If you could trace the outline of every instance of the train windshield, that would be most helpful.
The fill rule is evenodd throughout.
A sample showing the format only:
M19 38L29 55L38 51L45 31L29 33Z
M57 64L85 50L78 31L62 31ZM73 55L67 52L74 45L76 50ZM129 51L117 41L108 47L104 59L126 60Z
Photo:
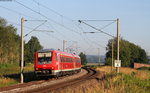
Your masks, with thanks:
M52 56L51 52L47 52L45 53L38 53L38 64L50 64L52 61Z

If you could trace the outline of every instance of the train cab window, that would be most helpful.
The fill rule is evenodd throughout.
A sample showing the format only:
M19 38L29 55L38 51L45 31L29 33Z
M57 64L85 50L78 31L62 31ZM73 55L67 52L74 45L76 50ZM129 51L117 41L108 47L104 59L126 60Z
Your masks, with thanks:
M52 56L51 52L47 52L49 53L38 53L38 64L50 64L52 61Z

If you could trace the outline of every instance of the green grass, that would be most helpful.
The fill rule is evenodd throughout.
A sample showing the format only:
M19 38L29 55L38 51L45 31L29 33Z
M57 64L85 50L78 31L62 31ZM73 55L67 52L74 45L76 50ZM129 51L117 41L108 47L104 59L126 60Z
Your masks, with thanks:
M135 74L128 75L126 74L122 74L124 73L116 74L115 72L114 77L111 79L113 80L113 78L116 79L114 78L118 78L114 81L112 81L111 80L112 86L117 86L118 90L115 91L121 91L127 93L149 93L150 91L150 79L146 79L142 80L136 77ZM107 82L107 84L110 84L110 82Z
M19 81L20 75L19 76L20 71L20 67L19 64L0 64L0 87L3 87L19 83L20 79ZM26 82L32 81L37 79L36 78L33 71L34 71L34 67L33 64L26 64L26 66L24 68L24 72L30 72L25 74L24 73L25 81ZM7 74L15 74L17 75L10 75ZM5 76L7 75L8 75L9 76Z
M11 74L15 74L20 73L20 68L19 64L0 64L0 77L2 75ZM24 68L24 72L27 72L34 71L34 69L33 64L27 64Z
M105 71L110 73L106 73L105 78L101 80L100 78L99 83L99 85L103 85L101 86L96 90L102 91L99 93L150 93L150 73L149 73L150 71L144 70L137 70L129 68L121 68L120 73L113 72L109 72L110 67L104 67L97 69L100 71Z
M2 77L0 77L0 87L3 87L15 84L19 83L20 82L14 79Z

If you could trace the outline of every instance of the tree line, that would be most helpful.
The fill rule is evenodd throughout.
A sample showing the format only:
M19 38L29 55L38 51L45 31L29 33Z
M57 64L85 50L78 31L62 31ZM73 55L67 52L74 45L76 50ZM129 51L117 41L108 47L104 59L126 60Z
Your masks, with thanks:
M134 62L141 63L148 63L148 58L146 57L148 57L144 49L143 50L140 46L136 45L135 44L123 39L124 38L121 38L120 43L120 56L119 54L121 61L121 66L126 67L131 67ZM113 39L110 39L108 42L107 48L106 59L106 65L112 65L112 58L111 60L112 56L112 45ZM114 44L114 59L117 59L117 53L116 49L117 51L116 47L117 49L116 45L117 45L115 41ZM113 40L116 41L116 39Z
M16 28L12 25L7 23L6 19L0 18L0 64L8 64L19 63L20 61L20 55L21 51L20 53L21 42L21 38L17 33L17 28ZM40 44L40 43L37 37L33 36L32 36L30 40L26 43L25 44L25 61L28 62L33 62L34 58L34 55L35 51L36 51L43 48Z

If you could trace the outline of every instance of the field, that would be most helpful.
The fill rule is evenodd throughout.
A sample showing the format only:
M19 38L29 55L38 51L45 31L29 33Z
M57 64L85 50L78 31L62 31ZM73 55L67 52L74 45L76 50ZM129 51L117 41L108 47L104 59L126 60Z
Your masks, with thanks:
M149 69L145 68L143 68L139 70L134 69L130 68L120 68L120 73L116 73L115 70L115 68L112 68L108 66L105 66L101 67L95 67L95 68L99 73L97 77L96 78L92 78L88 80L77 86L78 85L73 85L66 88L61 89L56 92L63 93L150 93L150 73ZM14 65L6 65L2 67L0 67L1 75L7 74L18 73L19 73L20 70L18 66ZM19 83L19 80L13 78L5 77L0 77L0 87L2 87L11 85ZM26 72L33 71L33 64L28 64L25 68L25 70ZM32 72L31 74L30 76L33 76ZM30 80L32 80L31 77L30 78Z
M61 93L94 93L150 93L150 71L142 70L137 70L130 68L120 68L120 73L115 73L115 68L111 69L111 67L105 66L103 67L97 67L96 69L97 71L101 71L99 75L98 75L96 79L91 79L86 81L78 86L75 86L69 87L65 89L58 91Z
M9 74L16 74L20 73L20 68L18 64L1 64L0 67L0 87L8 86L11 85L19 83L19 76L16 76L15 79L13 75L7 76ZM24 68L24 72L33 72L34 68L33 69L33 64L27 64Z
M150 71L141 70L137 70L129 68L122 68L120 69L120 73L116 74L118 73L111 72L111 67L104 67L100 68L96 68L98 69L96 70L103 71L107 72L105 78L101 84L102 84L101 88L99 89L103 89L102 93L113 93L111 92L118 93L122 93L120 92L125 93L149 93L150 91Z

